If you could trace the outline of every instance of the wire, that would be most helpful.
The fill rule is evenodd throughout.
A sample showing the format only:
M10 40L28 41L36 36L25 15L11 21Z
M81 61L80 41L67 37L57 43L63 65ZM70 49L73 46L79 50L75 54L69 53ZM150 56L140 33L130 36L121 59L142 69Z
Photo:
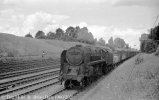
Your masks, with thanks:
M159 14L158 14L154 23L153 25L154 27L158 19L159 15Z

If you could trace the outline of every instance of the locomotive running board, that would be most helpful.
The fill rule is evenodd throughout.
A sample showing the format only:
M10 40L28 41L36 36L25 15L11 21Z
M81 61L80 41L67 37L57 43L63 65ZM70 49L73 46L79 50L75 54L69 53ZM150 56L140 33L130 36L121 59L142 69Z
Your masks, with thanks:
M89 63L88 64L88 65L92 65L102 63L106 62L103 60L96 60L98 61L93 61Z

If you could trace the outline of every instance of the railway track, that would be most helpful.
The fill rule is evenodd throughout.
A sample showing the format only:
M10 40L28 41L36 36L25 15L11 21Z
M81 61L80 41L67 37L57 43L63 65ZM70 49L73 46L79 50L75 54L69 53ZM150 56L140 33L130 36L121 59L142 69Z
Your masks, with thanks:
M52 68L57 68L61 65L57 64L59 65L50 66L46 66L37 68L27 69L29 70L23 70L11 72L5 73L0 74L0 79L3 79L13 77L22 75L29 74L42 71L47 70L54 69Z
M0 96L2 99L3 100L15 100L19 97L24 96L31 93L35 93L34 92L49 86L54 85L58 83L59 83L58 77L55 73L54 76L55 77L48 77L43 78L40 76L38 76L41 78L43 79L37 81L31 82L28 83L28 84L16 86L15 88L12 88L8 90L6 90L2 92L0 92ZM65 93L65 95L73 95L69 97L69 98L73 96L74 95L76 91L71 92L63 88L54 94L50 96L49 97L49 98L41 99L44 100L49 100L50 97L53 97L55 95L60 95ZM21 80L21 81L25 82L23 81L28 81L27 77L26 80L23 77ZM51 73L50 76L52 76ZM36 79L37 77L38 79L38 77L37 75ZM19 79L18 81L20 82L20 81ZM18 83L16 80L15 83L17 82ZM68 97L67 100L69 100ZM31 78L30 80L32 80ZM34 78L33 79L34 81ZM67 94L68 93L70 94Z
M25 62L27 61L23 62L11 63L5 63L0 65L1 71L0 69L0 74L6 73L7 71L7 73L10 72L15 71L22 70L26 69L24 70L35 68L46 66L55 65L55 64L59 64L59 60L55 61L51 59L46 59L44 60L40 61L42 60L37 61L39 60L35 61L37 60L33 61L31 61Z
M8 79L1 80L0 85L0 90L3 91L13 87L15 87L19 85L25 84L32 81L36 81L36 80L52 76L53 75L55 75L59 73L59 68L53 68L55 69L51 69L39 72L26 75L19 76L11 78L6 78Z
M37 74L37 73L33 75L28 75L30 76L26 77L25 76L18 79L17 79L10 81L2 83L1 84L0 86L2 87L6 87L13 86L15 87L12 87L1 92L0 93L0 97L2 98L6 98L6 97L8 98L6 99L2 99L5 100L10 100L14 99L18 96L27 95L25 94L31 93L38 90L46 87L52 85L59 83L58 76L57 74L59 73L59 68L55 69L57 70L54 69L50 71L41 72ZM9 98L7 97L9 94L10 97Z
M18 87L7 91L0 96L4 99L1 100L14 100L18 98L19 97L26 95L30 93L32 93L38 90L49 86L54 85L58 83L59 83L58 76L55 76L51 78L48 78L41 80L31 83ZM9 94L9 98L8 96Z
M23 65L16 64L13 68L16 66L17 66L16 71L4 73L1 73L0 76L1 81L0 82L0 100L10 100L14 99L18 96L27 95L25 94L31 93L38 90L49 86L52 85L59 83L58 77L59 69L60 71L59 66L61 65L57 64L55 66L55 62L53 66L48 66L48 64L48 63L37 63L33 62L31 67L30 67L27 65L31 65L30 64L24 63L20 63ZM5 66L4 70L8 70L8 67L15 64L8 65L8 66L4 64ZM36 66L43 66L41 67L35 67L31 68L35 65ZM19 68L24 68L23 70L19 70ZM49 63L50 65L52 62L51 60L51 63ZM58 62L57 60L56 64ZM30 69L25 69L28 68Z
M57 59L51 59L47 58L49 59L41 59L27 60L21 60L23 59L19 60L11 61L7 61L7 60L4 62L1 61L0 64L0 66L6 67L4 66L13 65L11 66L16 65L18 64L19 65L26 64L30 63L30 64L42 62L48 62L49 61L58 62L61 60Z

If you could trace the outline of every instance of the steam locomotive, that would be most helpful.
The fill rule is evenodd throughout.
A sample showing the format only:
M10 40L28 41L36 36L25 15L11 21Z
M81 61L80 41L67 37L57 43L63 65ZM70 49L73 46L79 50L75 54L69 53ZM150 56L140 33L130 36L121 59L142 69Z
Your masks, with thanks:
M115 53L108 47L96 46L97 47L91 46L87 46L77 45L73 47L72 47L67 50L64 50L61 54L61 66L60 70L59 79L61 82L62 83L64 83L65 88L72 88L75 86L79 86L83 87L93 82L94 79L106 73L112 69L113 67L112 65L121 61L137 54L137 52L132 52L120 50L116 50Z

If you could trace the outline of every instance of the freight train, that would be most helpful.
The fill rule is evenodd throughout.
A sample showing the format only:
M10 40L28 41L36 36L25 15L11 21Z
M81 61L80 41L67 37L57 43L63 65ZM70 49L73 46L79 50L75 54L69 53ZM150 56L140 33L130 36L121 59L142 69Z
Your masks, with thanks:
M72 88L75 86L85 87L87 85L93 82L93 80L109 71L114 68L113 65L118 63L135 55L139 52L135 51L125 50L116 50L114 51L109 48L110 47L98 46L87 46L77 45L73 47L72 47L67 50L63 50L63 51L61 54L61 65L60 69L59 80L62 82L60 83L64 83L65 88Z

